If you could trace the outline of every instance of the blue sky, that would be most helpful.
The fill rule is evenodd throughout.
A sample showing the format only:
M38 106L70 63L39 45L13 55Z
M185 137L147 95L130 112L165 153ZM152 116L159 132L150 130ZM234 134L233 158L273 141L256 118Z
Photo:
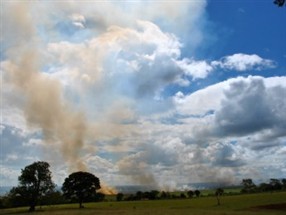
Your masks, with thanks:
M1 186L16 185L21 168L35 161L44 160L50 163L54 181L60 185L70 172L82 170L91 172L100 178L106 190L113 186L130 184L147 185L166 190L185 189L189 183L204 182L217 182L223 184L237 184L244 178L252 178L258 181L286 177L286 168L284 160L286 152L286 117L285 113L286 103L286 46L282 39L286 37L286 31L283 26L286 15L286 8L279 8L270 1L203 1L84 1L1 1L1 116Z

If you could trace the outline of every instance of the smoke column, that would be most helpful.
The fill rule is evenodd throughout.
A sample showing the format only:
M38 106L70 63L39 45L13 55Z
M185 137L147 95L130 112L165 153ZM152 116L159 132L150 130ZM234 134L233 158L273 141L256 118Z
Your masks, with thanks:
M14 42L13 46L7 51L10 61L6 65L6 69L8 73L8 79L23 96L25 99L25 117L29 125L41 128L46 142L54 144L60 143L60 150L69 167L69 171L82 170L88 169L80 159L80 151L84 144L87 126L83 113L73 111L63 99L61 85L57 81L52 79L40 72L40 53L37 44L37 39L28 8L29 4L27 2L23 3L17 2L17 4L10 5L10 10L14 11L13 15L9 21L21 31L21 38Z

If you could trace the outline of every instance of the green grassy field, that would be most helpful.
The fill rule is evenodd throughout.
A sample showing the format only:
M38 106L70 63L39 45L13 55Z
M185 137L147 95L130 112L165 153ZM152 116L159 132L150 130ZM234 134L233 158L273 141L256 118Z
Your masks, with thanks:
M286 214L286 192L279 192L275 193L266 193L242 195L226 196L221 196L221 205L217 206L216 197L205 197L190 199L169 200L137 201L110 202L90 203L84 204L85 208L83 209L78 209L78 204L61 205L37 207L37 211L33 214L38 215L46 215L50 214L61 215L87 215L98 214L102 215L109 214L142 214L147 215L160 214L164 215L173 214L205 215L257 215L255 214L264 215L279 215ZM5 209L0 211L0 214L10 214L27 215L32 213L27 212L27 208L23 208ZM283 203L284 207L282 208L274 208L272 206Z

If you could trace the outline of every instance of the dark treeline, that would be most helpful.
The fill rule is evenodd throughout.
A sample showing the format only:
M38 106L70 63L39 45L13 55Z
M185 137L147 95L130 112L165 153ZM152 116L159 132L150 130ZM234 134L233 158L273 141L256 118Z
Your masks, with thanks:
M249 193L266 192L279 191L286 190L286 180L285 178L280 180L281 179L277 179L273 178L268 181L270 182L265 182L261 183L258 185L255 184L252 179L248 178L250 179L243 179L241 185L242 185L242 189L241 192L244 193Z
M66 199L61 191L53 191L43 196L37 200L37 205L40 206L45 206L61 204L78 203L77 199ZM0 208L11 208L18 207L29 206L29 199L25 198L17 193L15 193L13 189L10 192L0 198ZM96 193L91 197L85 199L85 202L98 202L105 201L105 194L99 192L97 193Z
M131 201L146 200L150 200L169 199L183 199L190 198L199 197L201 193L199 190L195 190L195 191L190 190L186 192L177 192L177 194L175 194L175 192L160 191L156 190L152 190L151 191L143 192L141 191L137 191L136 194L128 194L118 193L116 197L116 200L119 201Z

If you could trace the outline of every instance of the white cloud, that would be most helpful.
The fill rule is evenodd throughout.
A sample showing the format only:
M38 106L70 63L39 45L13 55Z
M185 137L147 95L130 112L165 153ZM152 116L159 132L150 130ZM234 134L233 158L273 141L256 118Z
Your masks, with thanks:
M211 65L215 67L219 67L223 69L234 70L240 71L259 70L265 69L272 68L276 67L275 62L271 60L267 59L264 59L259 56L255 54L250 55L248 54L238 53L233 55L224 57L219 61L215 61L211 62Z
M85 28L84 24L85 22L86 21L84 16L83 15L74 13L74 14L71 15L70 18L73 23L73 25L75 25L77 27L81 28Z
M63 83L70 92L76 93L73 97L81 97L82 100L90 100L88 93L83 96L78 92L86 92L93 89L93 98L95 94L99 98L101 107L110 106L110 103L114 102L114 98L124 98L128 103L128 98L132 102L136 99L137 110L143 111L141 101L150 102L150 107L148 111L156 110L156 105L160 103L156 101L160 96L163 89L169 84L178 82L182 85L188 84L188 80L182 79L181 75L183 72L178 66L176 62L180 55L181 44L173 34L163 32L158 26L153 23L145 21L137 21L138 25L135 29L112 26L104 34L81 43L74 44L69 42L51 43L48 46L48 52L53 56L53 62L60 66L57 68L53 67L49 74Z
M196 61L184 58L183 60L179 61L177 61L178 66L183 70L185 74L192 77L193 79L193 80L201 78L201 79L206 78L209 74L209 73L213 71L213 67L210 65L205 61Z
M1 186L9 186L18 184L18 183L17 179L20 173L20 169L11 168L1 164L0 167L1 174L0 178L0 182Z
M186 115L203 115L208 112L211 111L216 110L220 105L220 101L223 95L223 90L228 84L227 80L226 82L221 82L217 84L213 85L201 90L199 90L189 95L182 95L181 93L177 93L174 98L174 103L175 101L177 111L181 114Z
M18 160L18 158L19 158L17 154L9 154L7 155L6 156L6 162Z
M42 139L36 139L32 138L28 140L29 141L23 143L22 145L25 147L31 147L40 146L44 146L45 143L44 143Z

